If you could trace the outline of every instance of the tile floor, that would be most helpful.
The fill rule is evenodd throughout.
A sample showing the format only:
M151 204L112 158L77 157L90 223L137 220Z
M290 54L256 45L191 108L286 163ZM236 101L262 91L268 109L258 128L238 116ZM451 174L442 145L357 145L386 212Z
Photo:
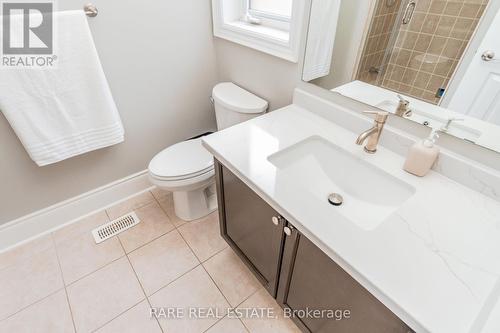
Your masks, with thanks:
M280 308L220 236L217 213L196 221L186 223L175 216L171 194L156 190L138 195L126 201L0 255L0 332L145 332L229 333L248 332L299 332L296 326L283 316ZM94 241L89 230L127 213L134 210L142 220L140 224L98 245ZM215 318L150 318L150 307L181 308L197 307L217 309L219 316ZM270 319L243 318L239 319L226 315L228 308L255 308L273 308L276 318Z

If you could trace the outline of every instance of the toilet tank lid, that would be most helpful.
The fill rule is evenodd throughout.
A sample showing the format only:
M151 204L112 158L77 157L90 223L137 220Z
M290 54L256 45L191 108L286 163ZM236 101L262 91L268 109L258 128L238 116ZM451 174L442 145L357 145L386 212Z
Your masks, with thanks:
M213 89L212 96L214 100L223 106L231 110L241 113L262 113L266 111L268 107L268 102L230 82L224 82L216 85Z

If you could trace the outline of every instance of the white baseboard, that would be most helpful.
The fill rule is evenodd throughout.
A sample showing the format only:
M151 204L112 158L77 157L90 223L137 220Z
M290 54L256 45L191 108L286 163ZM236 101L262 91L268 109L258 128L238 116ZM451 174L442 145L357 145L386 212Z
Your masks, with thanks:
M0 253L5 251L11 248L46 234L72 223L81 218L95 213L111 206L132 196L151 189L153 187L148 178L148 171L143 171L90 191L33 213L9 222L0 226Z

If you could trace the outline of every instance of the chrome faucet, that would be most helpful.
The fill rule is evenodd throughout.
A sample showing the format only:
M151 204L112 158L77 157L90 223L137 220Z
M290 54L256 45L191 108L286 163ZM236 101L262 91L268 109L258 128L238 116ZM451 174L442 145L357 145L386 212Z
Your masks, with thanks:
M451 126L452 122L457 121L463 121L466 119L462 118L455 118L451 117L453 118L448 118L446 124L439 130L442 132L446 132L448 131L450 126Z
M375 114L374 126L366 131L360 134L356 141L356 145L362 145L368 138L368 141L364 148L365 152L372 154L376 153L379 140L382 131L388 117L389 113L384 111L364 111L364 113L371 114Z
M402 117L408 117L412 115L412 111L410 107L409 108L410 102L410 101L403 98L400 94L396 94L399 99L398 107L397 108L395 112L396 115Z

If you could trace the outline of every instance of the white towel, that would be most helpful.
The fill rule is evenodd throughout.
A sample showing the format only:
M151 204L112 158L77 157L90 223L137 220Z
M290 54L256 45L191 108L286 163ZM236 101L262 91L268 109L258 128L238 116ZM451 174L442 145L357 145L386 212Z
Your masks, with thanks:
M314 0L311 9L310 21L303 73L303 80L308 81L328 75L330 71L335 38L339 15L340 10L341 0Z
M0 67L0 108L32 159L40 166L51 164L74 156L122 142L124 138L124 129L100 62L84 12L80 10L54 13L54 53L57 57L54 68L12 68Z

